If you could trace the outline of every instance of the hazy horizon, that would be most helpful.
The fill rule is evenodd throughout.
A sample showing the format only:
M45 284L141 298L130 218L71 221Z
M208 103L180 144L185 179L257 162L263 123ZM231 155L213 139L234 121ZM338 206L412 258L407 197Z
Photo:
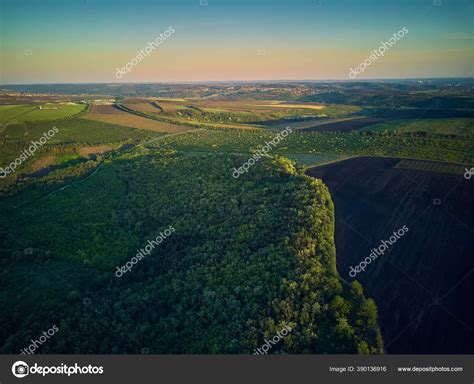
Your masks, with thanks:
M0 86L16 86L39 85L92 85L97 84L104 85L108 84L113 85L120 85L159 84L203 84L244 83L285 83L283 82L295 83L302 82L300 83L337 82L349 82L353 83L362 82L378 82L401 81L409 81L450 80L458 80L474 79L474 76L468 76L464 77L424 77L402 78L367 78L350 80L346 79L270 79L264 80L260 79L252 80L207 80L191 81L187 80L177 81L159 81L137 82L59 82L55 83L49 82L39 83L8 83L0 84Z

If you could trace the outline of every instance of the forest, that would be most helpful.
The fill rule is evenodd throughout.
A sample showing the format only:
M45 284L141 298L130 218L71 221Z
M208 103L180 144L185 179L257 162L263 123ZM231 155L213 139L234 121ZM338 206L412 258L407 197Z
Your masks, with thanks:
M289 326L294 330L273 348L272 353L381 353L383 344L377 322L377 311L373 300L365 298L360 283L344 284L338 277L335 266L334 227L334 207L327 189L321 181L304 176L291 160L281 157L263 160L238 181L231 177L231 169L245 158L241 156L178 154L174 151L143 149L118 154L114 161L107 161L93 176L71 182L71 186L38 200L38 189L53 187L41 185L28 186L2 199L0 205L3 214L0 221L1 255L1 352L16 353L36 335L56 323L60 330L36 353L250 353L285 326ZM177 230L121 280L114 276L115 268L131 258L140 247L170 225ZM33 202L19 209L27 201Z

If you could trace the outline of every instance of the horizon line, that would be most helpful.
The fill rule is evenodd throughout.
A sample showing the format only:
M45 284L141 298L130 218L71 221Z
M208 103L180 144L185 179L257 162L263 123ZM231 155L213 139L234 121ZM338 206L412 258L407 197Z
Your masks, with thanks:
M373 81L408 80L438 80L461 79L474 79L474 76L455 76L451 77L421 77L379 78L357 79L282 79L260 80L200 80L164 81L138 82L56 82L58 83L50 82L26 83L8 83L0 84L0 87L6 86L27 85L82 85L103 84L122 85L145 84L197 84L220 83L254 83L277 82L352 82L352 83Z

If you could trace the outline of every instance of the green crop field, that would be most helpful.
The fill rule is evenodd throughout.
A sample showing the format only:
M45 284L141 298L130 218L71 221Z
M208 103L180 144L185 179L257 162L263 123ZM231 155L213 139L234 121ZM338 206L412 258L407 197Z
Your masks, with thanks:
M5 124L17 122L20 118L22 116L36 109L36 107L31 105L0 105L0 124Z
M161 136L162 133L125 127L117 125L95 121L74 118L74 119L54 122L54 125L58 129L58 133L49 140L49 144L72 143L81 143L89 145L108 143L135 141L149 137L149 138ZM39 138L45 132L51 129L53 125L47 122L32 122L25 124L20 124L8 126L0 135L0 139L4 146L13 143L26 143Z
M445 119L439 118L441 119L398 119L376 124L360 129L362 131L374 131L381 132L385 131L401 133L414 132L425 132L429 134L458 135L459 136L474 136L474 118L449 118Z
M22 172L27 172L32 161L38 158L49 155L55 157L58 164L64 157L77 156L81 148L103 144L107 144L115 148L125 144L136 144L162 136L163 133L131 128L94 121L74 118L72 119L55 121L54 126L58 131L44 146L39 148L33 157L19 167L17 172L4 179L0 179L0 189L11 184ZM0 134L0 167L4 167L17 158L22 152L30 146L32 141L36 141L53 127L53 123L45 121L41 122L27 122L22 124L8 125Z
M86 106L82 104L42 104L40 110L40 106L24 105L16 105L0 106L0 124L11 124L20 123L28 121L59 120L71 117L79 113L84 110Z

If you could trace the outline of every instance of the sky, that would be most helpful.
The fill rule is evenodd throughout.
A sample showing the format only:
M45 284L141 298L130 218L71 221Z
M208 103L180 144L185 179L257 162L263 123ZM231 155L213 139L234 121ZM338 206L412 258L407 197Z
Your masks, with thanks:
M0 0L0 84L65 83L156 82L286 80L349 80L350 69L358 66L395 33L406 27L408 32L361 72L356 79L378 79L442 77L474 77L474 0L209 0ZM174 32L147 56L131 63L136 54L171 27ZM116 71L128 64L129 71Z

